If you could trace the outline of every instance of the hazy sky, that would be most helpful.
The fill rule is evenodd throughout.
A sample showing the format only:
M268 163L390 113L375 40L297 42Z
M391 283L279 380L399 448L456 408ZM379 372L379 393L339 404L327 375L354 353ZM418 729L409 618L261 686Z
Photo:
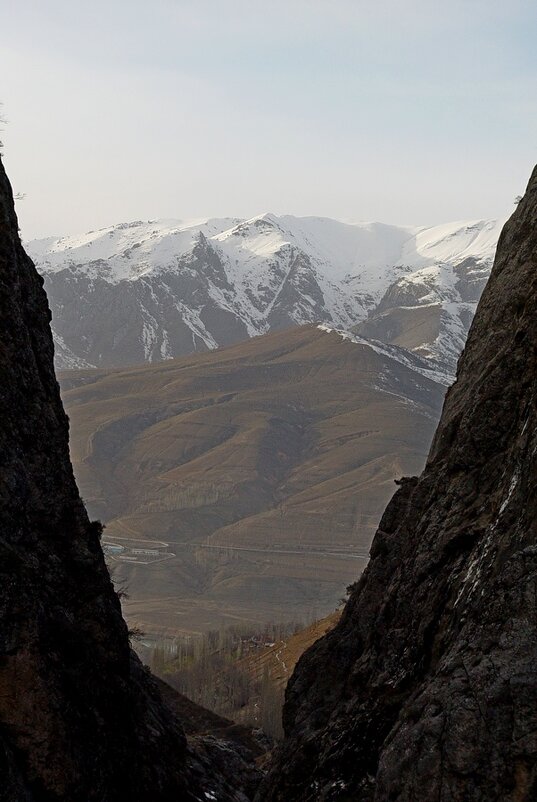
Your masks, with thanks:
M107 0L0 0L0 99L7 122L2 133L5 162L16 191L27 195L17 206L24 238L80 232L127 220L161 217L250 216L264 212L325 215L344 219L426 224L465 218L501 216L511 212L515 195L522 193L537 156L537 5L534 0L370 0Z

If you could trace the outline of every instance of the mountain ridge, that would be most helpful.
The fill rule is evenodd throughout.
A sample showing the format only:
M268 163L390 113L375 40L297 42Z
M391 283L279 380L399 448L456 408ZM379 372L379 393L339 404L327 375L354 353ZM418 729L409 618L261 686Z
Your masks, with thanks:
M385 325L375 318L391 309L418 309L419 316L427 306L436 323L429 326L424 342L409 343L411 348L439 360L452 375L461 348L481 289L488 275L500 224L492 220L468 221L429 227L404 227L378 223L349 224L327 218L267 214L244 220L222 218L191 222L159 221L124 223L77 237L55 238L31 242L27 246L43 276L52 308L58 367L120 367L147 361L151 362L226 345L290 326L316 322L347 330L360 325L376 327L369 335L391 343Z

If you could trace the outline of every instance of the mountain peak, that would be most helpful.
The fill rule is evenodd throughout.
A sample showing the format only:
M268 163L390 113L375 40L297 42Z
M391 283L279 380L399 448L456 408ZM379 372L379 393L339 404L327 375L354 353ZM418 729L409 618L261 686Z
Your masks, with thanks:
M272 330L316 321L344 331L361 327L357 334L407 348L441 362L443 373L453 374L480 293L491 266L500 225L489 221L448 224L426 229L398 227L380 223L350 224L327 218L280 216L267 212L249 219L219 218L188 221L168 220L134 221L83 235L29 243L28 248L44 278L52 307L59 367L79 365L117 366L172 357L227 344Z

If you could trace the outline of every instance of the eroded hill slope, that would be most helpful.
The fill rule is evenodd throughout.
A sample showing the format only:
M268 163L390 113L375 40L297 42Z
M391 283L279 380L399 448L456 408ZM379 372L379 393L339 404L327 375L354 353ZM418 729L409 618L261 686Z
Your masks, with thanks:
M131 370L70 372L62 375L63 398L71 420L71 453L81 490L93 514L106 522L105 538L118 582L128 584L130 598L124 603L128 616L147 633L173 634L246 621L311 620L334 609L346 587L364 567L379 514L395 489L393 478L422 468L439 414L445 387L432 379L430 363L397 349L385 349L357 338L356 342L310 325L260 337L226 349Z

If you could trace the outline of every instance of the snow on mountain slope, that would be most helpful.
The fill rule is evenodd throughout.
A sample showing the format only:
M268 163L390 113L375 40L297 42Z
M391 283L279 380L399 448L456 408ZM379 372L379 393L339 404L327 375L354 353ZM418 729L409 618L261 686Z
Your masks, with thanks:
M479 258L488 258L495 250L501 229L505 221L487 220L481 221L462 222L440 225L428 228L423 228L418 231L415 238L415 249L417 254L424 259L432 258L435 262L450 262L463 260L468 257Z
M445 373L435 361L409 352L408 350L394 345L389 345L373 339L367 339L343 330L333 329L323 324L319 324L318 328L323 332L336 334L343 340L368 347L388 360L392 360L441 385L448 386L452 383L452 377L449 373Z
M33 258L40 266L42 272L48 273L61 271L67 266L75 266L91 277L102 278L111 283L116 283L123 280L134 280L174 265L176 259L190 252L198 240L200 233L210 237L228 229L240 221L229 218L190 221L166 220L124 223L75 237L48 238L27 243Z
M404 227L375 223L346 223L326 218L266 214L247 220L228 218L187 221L170 220L124 223L77 237L49 238L28 243L28 250L42 273L51 304L59 368L77 365L116 366L164 359L235 342L257 334L310 322L320 322L339 329L357 329L357 334L405 347L442 362L444 370L452 373L480 293L489 273L501 223L489 220L453 223L428 228Z

